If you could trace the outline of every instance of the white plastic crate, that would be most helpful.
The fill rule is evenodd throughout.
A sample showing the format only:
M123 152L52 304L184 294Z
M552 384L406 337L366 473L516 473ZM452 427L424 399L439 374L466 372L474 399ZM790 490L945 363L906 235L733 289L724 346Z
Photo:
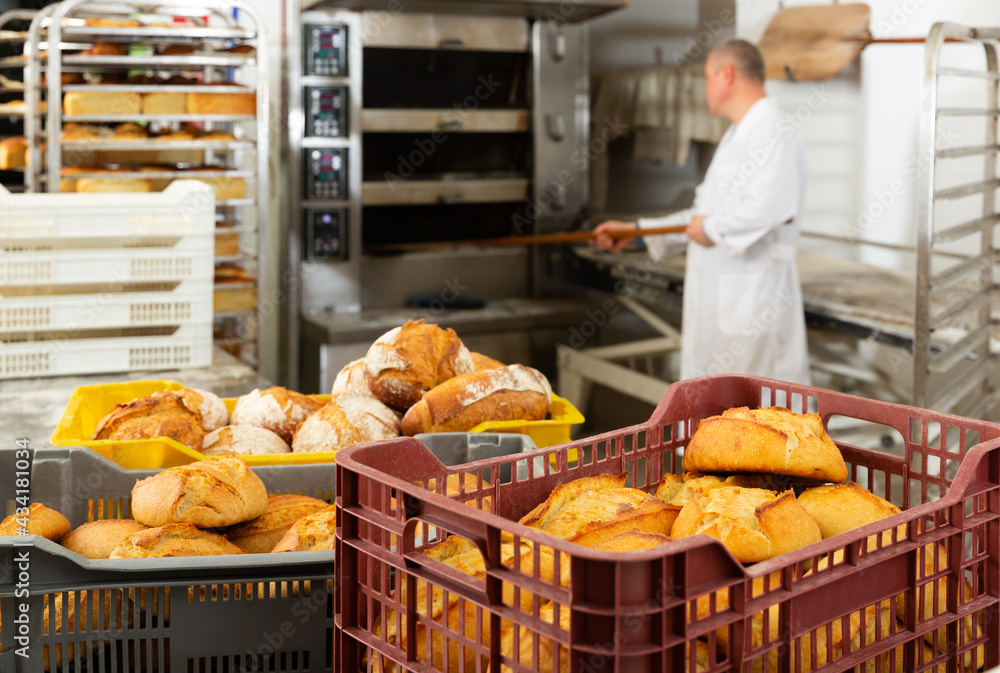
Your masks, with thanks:
M175 246L168 248L83 249L21 252L0 254L0 286L20 287L47 284L57 285L98 284L103 285L102 291L120 292L124 284L145 282L212 278L214 271L214 236L182 237Z
M108 373L157 369L192 368L210 365L212 360L212 323L207 322L202 324L182 325L168 335L142 336L116 336L100 338L62 339L13 343L0 343L0 379L45 376L77 375L100 372Z
M213 313L213 280L209 278L181 282L151 283L149 291L114 293L109 292L66 295L33 295L4 297L0 288L0 342L5 334L42 330L79 330L118 327L201 324L211 322Z

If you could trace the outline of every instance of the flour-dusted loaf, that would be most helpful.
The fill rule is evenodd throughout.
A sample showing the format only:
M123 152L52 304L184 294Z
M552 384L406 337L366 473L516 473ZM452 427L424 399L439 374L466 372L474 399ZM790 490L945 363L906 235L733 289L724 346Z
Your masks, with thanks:
M60 542L63 547L89 559L107 559L124 538L137 532L147 529L146 525L131 519L105 519L91 522L81 525L66 535Z
M818 526L806 510L798 504L791 490L780 495L768 490L732 486L715 488L701 493L694 493L681 510L674 523L671 536L675 539L702 533L717 538L726 546L737 560L746 563L759 562L819 541L822 537Z
M296 431L292 443L292 452L335 452L359 443L395 438L399 436L399 417L393 410L370 396L345 394L337 397L303 422Z
M169 523L190 523L200 528L211 528L233 525L261 516L267 509L267 491L259 477L251 471L243 459L237 456L227 455L209 458L190 464L164 470L157 474L137 482L132 490L132 514L135 519L151 527L162 526Z
M151 397L158 398L172 393L180 396L182 404L198 417L205 432L209 433L227 425L229 421L229 414L224 401L217 395L209 391L187 388L186 387L176 391L162 391L154 393Z
M758 472L791 475L797 477L839 483L847 480L847 469L839 449L824 430L820 417L816 414L797 414L780 407L751 410L745 407L726 410L722 415L701 420L684 453L683 466L685 471L706 472Z
M551 387L545 376L533 368L517 364L454 377L430 390L405 413L401 426L403 434L410 435L427 432L459 432L466 431L485 421L540 420L547 414L552 396Z
M281 552L328 550L334 549L336 522L335 506L329 506L297 520L275 545L271 551L276 553Z
M297 494L274 495L269 494L266 512L261 516L225 530L225 537L247 553L266 553L271 551L296 521L329 507L329 503L319 499Z
M110 559L155 558L244 554L242 550L222 536L202 530L188 523L175 523L143 530L126 537L110 555Z
M556 537L591 547L624 533L635 532L670 536L680 508L667 504L643 491L624 487L628 473L617 475L603 475L578 479L555 487L547 498L518 522L524 525L542 530Z
M331 396L335 397L340 395L353 394L374 397L372 392L368 385L364 372L364 358L360 358L349 363L342 368L334 380L331 391Z
M291 444L293 435L297 426L321 407L323 403L315 399L279 386L273 386L263 391L256 389L237 399L231 417L231 424L236 425L250 425L271 430L287 443Z
M372 344L365 358L365 377L374 396L388 406L398 411L404 412L416 403L424 393L450 378L475 371L469 352L452 329L443 329L435 324L427 324L421 321L410 321L384 334Z
M209 456L222 455L228 453L240 455L256 455L289 453L291 449L283 439L270 430L250 425L234 425L223 427L209 434L205 438L202 452Z
M37 535L55 542L60 542L65 535L70 532L71 525L64 515L40 503L32 503L25 512L11 514L0 523L0 536L17 536L22 534Z
M115 409L99 422L91 439L98 440L140 440L167 437L193 449L201 451L205 433L200 416L188 407L182 395L172 391L162 393L154 397L140 398L126 404L118 404Z

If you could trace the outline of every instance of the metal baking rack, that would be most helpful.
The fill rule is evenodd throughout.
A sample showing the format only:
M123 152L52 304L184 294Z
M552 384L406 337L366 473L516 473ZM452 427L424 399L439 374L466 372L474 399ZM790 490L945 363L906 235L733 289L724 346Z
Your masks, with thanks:
M109 152L186 150L204 152L204 164L222 164L221 170L189 172L183 170L141 171L121 167L112 172L95 171L74 173L71 179L134 178L156 179L199 178L242 178L249 183L246 198L216 199L217 221L233 225L217 233L240 235L239 254L217 255L215 263L238 264L247 269L247 283L216 285L216 289L255 291L257 309L215 312L215 332L226 335L216 344L229 347L247 362L257 366L266 347L260 307L265 305L266 290L258 280L267 264L268 122L268 89L267 58L258 58L256 51L266 48L263 19L253 7L240 0L178 0L166 6L148 1L116 7L90 0L65 0L41 10L46 15L28 30L29 75L33 90L26 125L32 159L25 179L31 190L58 192L65 151ZM172 93L256 93L256 115L210 114L104 114L66 115L61 105L51 105L44 114L37 106L44 90L49 100L60 101L67 92ZM46 133L45 129L62 129L64 123L105 124L136 122L168 130L184 122L203 122L206 130L222 130L232 134L236 141L192 140L163 141L153 138L113 138L62 140L58 132ZM165 84L87 83L60 84L63 73L90 72L120 73L134 68L169 75L186 71L201 73L204 84ZM212 16L208 26L80 26L86 18L130 19L133 14L174 12ZM183 55L81 55L64 47L52 48L47 45L70 45L78 50L97 42L158 46L179 45L194 47L194 53ZM256 48L251 54L228 53L228 49L245 43ZM45 72L48 85L43 89L39 77ZM239 89L222 82L239 81ZM234 10L241 20L235 25Z
M0 96L7 98L6 94L19 94L23 99L24 83L6 76L19 69L23 74L26 63L23 53L15 56L13 52L20 46L23 52L23 46L27 40L27 30L12 30L8 28L11 24L29 22L35 17L37 11L18 9L5 12L0 15L0 46L7 55L0 57L0 71L5 75L0 81ZM19 109L0 106L0 138L22 135L25 110L23 106ZM0 171L0 175L13 175L13 179L0 179L0 183L11 192L20 192L24 190L24 169L11 167ZM8 101L0 100L0 104Z

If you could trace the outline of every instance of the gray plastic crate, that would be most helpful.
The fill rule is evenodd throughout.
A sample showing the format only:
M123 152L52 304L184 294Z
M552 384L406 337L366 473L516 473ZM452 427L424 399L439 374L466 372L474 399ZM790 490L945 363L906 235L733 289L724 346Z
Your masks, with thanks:
M452 433L422 433L414 436L432 451L440 461L447 466L454 466L481 460L494 458L538 450L530 436L524 434L504 433L479 433L456 432ZM509 463L500 467L500 483L507 483L511 481ZM518 480L526 478L528 460L517 462ZM541 456L533 459L535 474L544 473ZM494 481L488 470L484 474L484 479Z
M235 556L129 560L87 560L43 538L32 536L30 547L16 546L26 538L0 537L0 672L44 672L45 649L53 672L58 658L64 671L317 671L332 671L332 653L334 556L333 551ZM130 517L130 492L136 481L157 471L128 471L84 448L34 450L30 486L31 499L64 513L74 527L93 519ZM334 464L253 467L272 493L299 493L332 502L336 468ZM43 614L59 594L63 604L76 603L85 591L89 606L97 606L97 615L78 609L71 625L63 609L63 621L43 634ZM0 502L4 516L13 511L15 451L3 449L0 453ZM17 616L26 605L29 645L27 658L16 655ZM19 559L27 552L28 592L22 597L18 588ZM69 644L75 644L75 656L67 666Z

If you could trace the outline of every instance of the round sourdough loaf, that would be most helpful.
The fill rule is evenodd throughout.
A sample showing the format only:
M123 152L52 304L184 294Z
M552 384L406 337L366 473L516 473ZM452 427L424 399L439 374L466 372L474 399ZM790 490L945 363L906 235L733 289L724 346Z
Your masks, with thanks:
M819 541L823 539L818 526L806 510L796 502L794 494L789 490L780 495L768 490L736 487L719 487L700 493L695 493L681 509L674 523L671 536L676 539L698 534L705 534L719 539L739 561L746 563L759 562Z
M334 549L336 521L335 506L330 506L318 511L297 520L277 543L271 551L280 552L330 550Z
M435 324L425 324L421 321L410 321L384 334L373 343L366 354L364 371L367 382L374 396L388 406L403 413L419 400L424 393L450 378L475 371L469 352L452 329L443 329Z
M402 433L410 436L425 432L461 432L469 430L486 421L541 420L547 414L552 396L551 387L546 377L537 370L518 364L453 377L430 390L406 412L401 425Z
M142 530L123 539L110 555L110 559L153 558L244 554L242 550L220 535L208 532L186 523L175 523Z
M182 395L173 391L161 393L155 396L140 398L126 404L118 404L115 409L99 422L91 439L98 440L115 440L122 441L151 439L163 437L170 438L185 446L200 451L205 434L199 414L191 410L186 404Z
M28 506L27 516L19 516L15 513L5 518L0 524L0 536L18 536L23 532L27 534L38 535L55 542L60 542L65 535L70 532L71 525L64 515L39 503L35 503Z
M169 523L189 523L200 528L211 528L233 525L261 516L267 508L267 492L263 483L242 458L230 454L205 459L192 464L166 469L157 474L137 482L132 490L132 514L135 519L149 526L162 526Z
M839 449L824 430L820 417L816 414L797 414L780 407L751 410L745 407L726 410L722 415L702 419L684 452L683 465L685 471L704 472L748 472L781 474L838 483L847 480L847 469Z
M183 388L175 393L180 396L185 407L198 416L205 432L209 433L229 424L229 414L224 401L217 395L209 391L187 388ZM154 398L164 396L168 391L153 393Z
M278 386L274 386L263 391L256 389L238 399L234 407L231 419L232 425L249 425L264 428L273 432L290 445L296 427L324 404L305 395Z
M304 517L329 507L329 503L312 497L294 494L277 495L271 494L268 498L267 511L257 518L230 528L225 531L225 537L247 553L266 553L271 551L295 522Z
M331 391L331 396L335 397L350 394L374 397L372 392L368 385L364 372L364 358L359 358L344 366L340 371L334 381Z
M280 437L270 430L250 425L235 425L222 427L206 436L204 441L203 452L206 456L222 455L228 453L233 453L239 455L255 455L289 453L291 449Z
M136 520L106 519L83 524L66 535L60 542L63 547L89 559L107 559L122 540L132 534L149 528Z
M296 431L292 443L292 452L335 452L358 443L394 438L399 436L399 417L394 411L374 398L369 396L345 394L337 397L303 422Z

